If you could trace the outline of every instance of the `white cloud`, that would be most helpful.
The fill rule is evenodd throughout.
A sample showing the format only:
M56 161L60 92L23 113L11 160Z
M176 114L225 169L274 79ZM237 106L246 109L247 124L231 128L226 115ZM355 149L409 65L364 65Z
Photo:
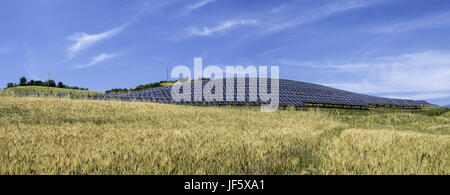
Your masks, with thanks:
M190 28L189 31L190 35L201 36L209 36L215 33L225 31L240 25L257 25L259 21L255 20L230 20L232 21L227 21L223 22L217 26L213 27L203 27L202 29L196 28Z
M450 25L450 13L445 13L443 14L435 15L411 20L407 21L390 24L385 25L377 27L376 27L372 30L376 33L387 34L394 34L401 33L417 29L424 28L433 27L437 27L445 25Z
M450 97L450 51L424 51L426 52L411 53L395 56L378 58L364 62L336 63L323 63L325 64L305 62L305 63L298 62L290 64L286 62L293 62L286 60L280 60L280 64L300 66L305 66L340 72L348 76L345 78L336 78L334 82L322 83L322 84L333 87L350 91L364 93L373 93L384 94L391 97L407 97L419 99L426 99L446 97ZM351 78L352 82L345 80ZM355 79L360 81L354 81ZM410 94L404 95L406 93Z
M93 58L90 63L83 65L76 65L75 68L80 68L78 69L84 68L88 68L93 66L99 63L113 58L119 55L119 53L107 54L109 53L103 53Z
M83 32L81 33L76 33L67 38L76 42L73 45L68 48L69 55L69 59L73 58L76 54L82 50L87 48L95 43L106 39L111 38L118 34L127 28L130 24L131 23L126 23L128 24L125 24L105 32L97 34L93 34L91 35Z
M192 4L188 6L187 5L187 9L190 13L191 12L204 6L210 3L212 3L216 1L217 0L202 0L198 1L194 4Z

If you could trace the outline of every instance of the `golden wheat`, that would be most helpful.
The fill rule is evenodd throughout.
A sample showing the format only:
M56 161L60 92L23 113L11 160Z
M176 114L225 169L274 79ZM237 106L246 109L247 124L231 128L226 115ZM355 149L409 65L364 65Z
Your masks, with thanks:
M272 113L261 113L257 108L241 107L201 107L166 105L149 103L83 100L0 96L0 174L449 174L449 135L390 130L364 129L356 129L349 123L340 122L326 111L314 110L306 111L282 110ZM445 119L437 129L448 128L448 115L442 115Z

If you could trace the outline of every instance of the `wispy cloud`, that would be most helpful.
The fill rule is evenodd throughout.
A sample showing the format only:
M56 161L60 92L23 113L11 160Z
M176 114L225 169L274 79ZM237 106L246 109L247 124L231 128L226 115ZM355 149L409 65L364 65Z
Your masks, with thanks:
M430 93L420 93L411 95L405 94L407 95L401 95L403 94L397 95L395 94L387 95L387 97L402 99L408 99L421 100L425 100L429 99L430 100L434 99L445 98L450 97L450 91L448 92Z
M110 54L106 53L103 53L93 58L88 64L81 65L77 65L74 67L80 69L84 68L88 68L93 66L104 61L117 57L121 53L114 53Z
M302 11L299 15L295 16L291 16L288 18L284 18L281 20L277 20L273 21L264 19L265 23L266 30L262 32L267 33L281 31L286 29L292 27L315 22L323 19L335 14L349 10L358 8L367 7L374 4L378 3L378 1L358 1L352 0L354 1L342 1L338 3L331 3L318 8L315 8L310 10L306 10ZM284 8L283 3L283 5L272 10L272 12L277 12Z
M450 97L450 51L424 51L426 52L411 53L395 56L377 58L363 62L335 63L328 62L324 63L299 62L284 60L280 60L281 64L300 66L306 66L315 68L326 69L323 71L330 71L345 72L348 78L337 78L327 83L321 83L326 85L355 92L384 94L391 97L405 97L423 99L446 97ZM350 77L353 81L345 81ZM406 93L410 94L404 95Z
M259 22L256 20L229 20L231 21L226 21L216 26L212 27L208 27L204 26L204 27L200 29L195 27L190 28L189 30L189 34L195 36L209 36L215 33L217 33L228 30L237 26L242 25L257 25Z
M76 33L67 38L75 42L75 43L68 48L68 51L69 55L68 59L72 59L79 52L83 50L100 41L111 38L122 32L124 30L132 23L130 22L110 30L97 34L88 34L83 32L81 33Z
M10 53L11 51L11 49L4 47L6 48L0 48L0 55L5 55Z
M376 27L372 30L376 33L387 34L393 34L402 33L413 30L417 29L433 27L437 27L446 25L450 25L450 13L445 13L443 14L439 14L411 20L396 23L388 24L382 26Z
M285 4L281 4L280 6L276 7L271 10L272 12L273 13L277 13L283 9L285 8Z
M300 11L296 10L295 15L287 14L280 15L276 17L268 16L266 12L254 14L254 19L248 20L235 20L221 21L218 25L211 27L204 26L202 27L192 27L188 28L188 36L208 36L240 26L249 25L256 25L259 27L257 31L251 32L254 37L255 33L261 35L284 30L288 28L314 22L330 16L337 13L352 9L369 6L379 1L352 1L347 1L336 3L331 3L322 7L309 10ZM272 9L273 14L282 10L286 6L283 4L279 7Z
M197 2L186 7L189 13L190 12L191 12L204 6L210 3L212 3L216 1L217 0L199 0L201 1L197 1Z
M324 62L319 64L311 62L298 61L287 59L282 58L276 62L282 65L294 66L303 67L307 67L321 69L335 69L341 71L354 71L363 67L367 67L372 65L364 63L349 63L335 64L331 62Z

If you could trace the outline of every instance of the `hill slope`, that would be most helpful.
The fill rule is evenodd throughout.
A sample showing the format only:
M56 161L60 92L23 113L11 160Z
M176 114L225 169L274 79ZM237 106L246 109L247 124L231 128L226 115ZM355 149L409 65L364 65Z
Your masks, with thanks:
M102 94L102 92L91 91L61 88L48 87L36 86L19 86L17 87L9 88L1 90L0 91L0 92L7 93L19 93L17 94L26 93L31 93L50 94L55 94L62 93L78 95L88 95Z
M450 152L450 112L440 112L437 116L415 111L364 111L355 112L339 110L309 110L305 111L283 110L273 113L261 113L258 108L246 107L195 107L133 102L99 101L50 98L16 97L0 96L0 174L450 174L449 164Z

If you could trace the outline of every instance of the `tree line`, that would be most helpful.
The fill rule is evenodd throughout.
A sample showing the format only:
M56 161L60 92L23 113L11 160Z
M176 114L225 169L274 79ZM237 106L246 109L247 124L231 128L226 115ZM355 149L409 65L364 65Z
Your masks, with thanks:
M124 88L114 88L110 90L105 91L106 94L113 93L129 93L134 91L138 91L148 89L161 87L166 86L168 86L163 84L169 84L169 85L174 83L177 81L159 81L161 82L147 84L143 85L140 85L135 88L128 88L130 89Z
M90 90L87 88L82 88L75 86L70 86L66 85L62 82L58 82L57 84L54 80L43 81L39 80L30 80L28 81L26 77L21 77L18 84L10 82L11 83L7 83L7 88L11 88L19 86L41 86L59 88L71 89L84 90Z
M163 87L167 86L172 85L179 81L180 82L189 82L189 78L187 77L177 80L173 81L161 81L159 82L146 84L137 86L136 88L128 88L130 89L124 88L114 88L110 90L105 91L106 94L113 93L129 93L131 92L144 90L154 88ZM208 78L199 78L198 80L211 80ZM195 81L197 80L191 80L190 80L191 82Z

